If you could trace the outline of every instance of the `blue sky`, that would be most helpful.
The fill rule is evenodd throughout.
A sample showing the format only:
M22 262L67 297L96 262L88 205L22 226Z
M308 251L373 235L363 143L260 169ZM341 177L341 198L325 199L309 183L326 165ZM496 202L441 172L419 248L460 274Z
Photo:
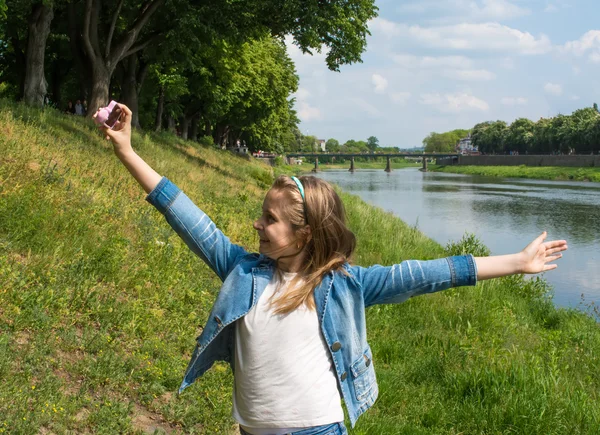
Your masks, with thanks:
M300 78L296 107L302 132L324 139L335 138L343 142L350 139L363 140L372 135L379 137L380 145L407 148L421 145L423 138L433 131L442 132L458 128L472 128L477 122L500 119L510 123L519 116L535 120L561 113L565 114L600 101L600 4L599 0L424 0L406 1L378 0L379 16L369 24L371 34L362 63L342 67L339 74L326 69L323 54L304 55L288 41L288 48Z

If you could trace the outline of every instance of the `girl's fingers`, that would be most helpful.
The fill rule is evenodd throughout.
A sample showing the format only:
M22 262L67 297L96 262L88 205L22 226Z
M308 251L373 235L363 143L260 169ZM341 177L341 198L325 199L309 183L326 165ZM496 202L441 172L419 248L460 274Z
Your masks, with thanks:
M565 240L553 240L555 241L550 241L543 244L547 247L545 248L553 248L561 246L564 246L566 249L567 244L567 241Z
M545 259L546 262L551 262L560 259L562 256L562 254L557 254L559 255L551 256L547 256Z

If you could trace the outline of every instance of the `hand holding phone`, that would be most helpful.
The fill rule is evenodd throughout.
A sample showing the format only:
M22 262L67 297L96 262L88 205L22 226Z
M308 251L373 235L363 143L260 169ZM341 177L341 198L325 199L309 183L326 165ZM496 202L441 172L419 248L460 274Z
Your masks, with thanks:
M94 118L95 122L100 125L102 125L110 129L112 129L120 119L123 112L121 108L116 101L112 100L107 107L99 108Z

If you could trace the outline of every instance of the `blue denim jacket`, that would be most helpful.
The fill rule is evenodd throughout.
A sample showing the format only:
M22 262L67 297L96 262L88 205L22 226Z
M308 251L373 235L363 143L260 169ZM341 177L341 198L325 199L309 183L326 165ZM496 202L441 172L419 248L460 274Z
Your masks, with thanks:
M426 261L407 261L388 267L377 265L366 268L344 264L346 274L339 271L328 273L314 292L315 302L322 333L329 348L340 392L346 405L353 428L359 416L372 406L378 396L378 391L371 351L367 342L365 308L374 304L399 303L417 295L439 291L455 286L476 285L476 269L473 257L469 255ZM180 393L213 365L215 361L226 361L234 368L235 321L243 317L257 302L274 273L274 261L263 255L249 253L242 247L232 243L215 225L180 189L164 177L146 199L162 213L172 227L192 250L220 277L223 283L206 324L199 338L178 393Z

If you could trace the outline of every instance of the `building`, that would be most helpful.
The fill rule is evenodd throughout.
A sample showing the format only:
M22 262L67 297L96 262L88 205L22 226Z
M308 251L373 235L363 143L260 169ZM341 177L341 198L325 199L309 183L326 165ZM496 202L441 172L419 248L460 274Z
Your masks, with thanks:
M240 142L240 140L237 140L235 145L230 147L225 148L232 152L242 154L248 154L249 152L248 148L245 142L246 141Z
M469 154L478 153L478 148L472 144L472 139L470 133L467 137L460 139L455 148L458 153L463 154Z
M317 150L319 150L323 152L326 152L326 140L322 139L318 139L316 144L317 146Z

